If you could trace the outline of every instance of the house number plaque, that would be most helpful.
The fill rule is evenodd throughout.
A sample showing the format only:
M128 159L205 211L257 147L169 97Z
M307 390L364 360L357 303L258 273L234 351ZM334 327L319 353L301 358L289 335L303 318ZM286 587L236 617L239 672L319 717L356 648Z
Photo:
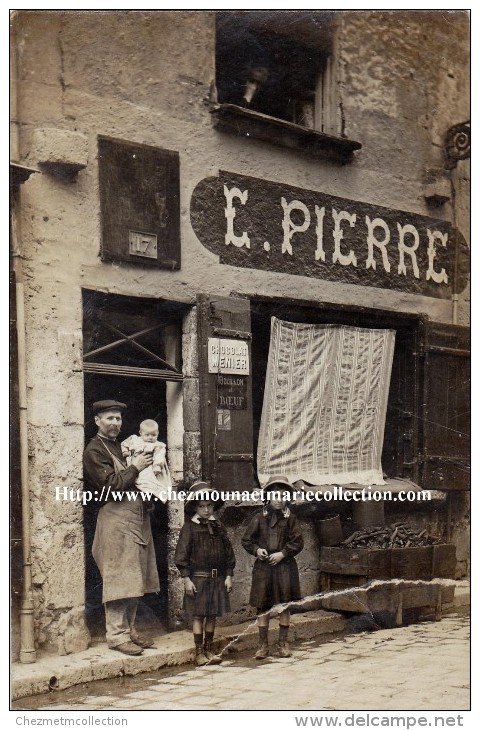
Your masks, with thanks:
M129 230L129 252L131 255L149 258L157 259L157 236L154 234Z

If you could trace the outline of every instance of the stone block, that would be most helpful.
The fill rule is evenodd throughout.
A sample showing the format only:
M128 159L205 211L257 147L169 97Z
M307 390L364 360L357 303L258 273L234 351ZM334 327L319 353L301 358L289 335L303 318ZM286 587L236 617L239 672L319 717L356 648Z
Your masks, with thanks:
M58 650L61 655L82 651L88 648L90 641L90 635L85 622L85 612L83 607L77 607L62 615L58 622Z
M183 417L184 427L186 432L192 432L199 431L200 427L200 406L199 383L198 378L193 378L189 377L184 379L183 386Z
M452 536L452 542L454 542L456 546L456 556L458 562L467 561L470 554L470 526L464 522L454 528Z
M82 525L68 524L62 523L55 526L55 530L35 530L33 545L35 549L35 561L40 567L40 572L46 576L43 586L43 595L46 605L55 609L68 608L74 608L84 605L84 550L84 539Z
M52 124L59 123L63 119L62 104L62 92L59 84L39 83L35 80L28 80L22 81L21 90L23 99L28 100L28 103L24 103L22 107L22 122L29 124ZM29 158L34 159L30 153ZM25 144L24 139L21 144Z
M198 339L197 334L195 331L194 333L184 334L182 336L183 373L185 377L198 377Z
M197 334L197 308L195 305L185 316L183 320L183 325L182 330L183 334L187 335L188 334L196 336Z
M86 167L88 160L88 138L81 133L63 129L51 128L37 128L34 132L32 154L40 164L63 165L73 166L78 169Z
M12 700L20 699L24 697L41 694L48 693L51 674L48 669L43 666L34 667L30 664L15 664L14 669L14 674L11 686Z
M82 349L83 341L81 330L69 331L59 328L57 332L58 344L58 353L59 369L64 372L74 372L83 373ZM81 310L81 304L80 302L79 313L79 317ZM73 304L69 301L69 307Z
M93 680L93 673L91 665L86 663L84 666L70 666L67 664L60 668L57 676L58 684L55 686L60 690L65 689L74 685L89 682Z
M162 656L155 653L149 653L147 652L138 657L131 657L125 656L123 661L124 673L125 675L130 676L138 674L142 672L152 672L158 670L160 667L165 666L165 656Z
M200 478L202 466L201 465L201 436L199 431L192 432L184 432L184 479L187 483L192 480Z
M449 179L441 178L427 184L425 188L425 198L427 202L432 205L442 205L451 199L451 185Z
M67 379L64 385L63 392L63 405L62 410L63 422L65 426L74 425L84 426L84 402L83 373L77 372Z
M92 661L91 665L92 669L93 679L96 680L109 679L121 676L124 674L124 661L120 654L117 652L119 659L113 659L109 658L107 662Z
M171 472L174 477L174 481L181 478L183 474L183 448L171 448L169 447L167 456L169 468Z
M454 603L455 607L464 606L470 606L470 585L463 582L459 585L456 585L455 588Z
M323 611L317 611L304 614L292 616L292 638L296 640L303 639L310 639L320 635L344 630L346 626L346 621L341 615L330 613Z

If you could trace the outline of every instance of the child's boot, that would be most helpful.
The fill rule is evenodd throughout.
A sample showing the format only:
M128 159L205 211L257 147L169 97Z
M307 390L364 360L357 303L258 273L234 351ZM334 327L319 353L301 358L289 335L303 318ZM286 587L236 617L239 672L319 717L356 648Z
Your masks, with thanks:
M203 666L208 664L208 660L204 653L203 644L203 634L194 634L195 648L195 662L196 666Z
M259 627L259 642L257 650L254 658L260 660L269 657L268 634L268 627Z
M216 665L220 664L222 661L222 657L215 654L212 650L213 632L205 632L204 650L204 654L207 659L209 664Z
M276 653L278 657L283 658L287 658L292 656L289 645L287 640L289 627L280 625L279 628L279 638L277 651Z

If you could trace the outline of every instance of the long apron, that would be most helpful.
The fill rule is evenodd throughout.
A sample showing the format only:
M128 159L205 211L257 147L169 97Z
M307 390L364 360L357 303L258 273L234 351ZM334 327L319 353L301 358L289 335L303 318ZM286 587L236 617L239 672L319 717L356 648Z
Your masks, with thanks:
M92 554L103 578L103 587L102 602L142 596L147 593L160 591L160 587L151 528L150 516L139 493L136 501L129 501L125 493L123 500L118 502L109 502L99 509L92 549ZM120 469L119 464L123 467L118 459L114 458L115 470Z

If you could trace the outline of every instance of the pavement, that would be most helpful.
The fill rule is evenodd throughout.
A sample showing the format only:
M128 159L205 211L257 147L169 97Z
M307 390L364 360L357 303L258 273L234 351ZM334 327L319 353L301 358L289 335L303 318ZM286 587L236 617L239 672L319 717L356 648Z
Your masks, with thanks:
M430 643L434 642L437 656L440 639L446 642L445 648L449 657L454 651L449 645L449 630L444 637L444 625L449 625L454 635L463 640L464 636L455 622L459 619L449 614L470 603L470 587L468 581L456 581L454 602L442 607L444 618L439 622L418 624L367 634L344 635L350 625L344 615L333 611L314 610L292 616L290 638L296 654L290 659L276 659L254 667L259 681L268 680L268 673L280 662L286 664L286 676L294 678L298 673L293 664L300 661L307 664L301 671L302 677L317 676L319 664L328 663L328 667L322 667L322 683L325 670L338 672L328 677L330 695L333 678L341 678L342 663L354 657L367 663L371 670L371 649L377 646L375 662L380 651L393 660L385 666L397 675L397 680L407 681L411 674L408 665L397 673L395 653L390 654L389 646L395 646L403 657L413 639L419 642L418 651L419 660L425 664L419 678L440 682L439 669L445 682L445 671L441 663L433 662ZM155 649L147 649L140 657L127 657L111 650L104 645L91 647L85 651L66 656L39 655L36 664L13 664L11 687L13 700L64 689L89 682L150 673L163 668L190 664L193 659L192 636L190 632L180 631L157 637ZM167 684L170 706L160 694L124 697L119 702L131 700L131 708L140 709L182 709L185 697L193 709L214 709L213 705L226 701L228 693L223 685L224 679L233 678L238 681L250 667L242 667L230 658L229 647L240 653L253 650L257 642L257 630L254 622L218 628L215 647L223 648L228 660L221 665L194 669L158 680L158 686L164 690ZM229 705L220 709L252 709L252 676L248 674L249 698L242 697L236 684L235 701L241 704L246 701L245 707L236 707L230 694ZM277 705L264 707L267 696L261 691L254 692L255 709L282 709ZM458 676L462 676L468 668L464 645L460 655ZM211 682L214 675L210 672L221 672L222 686L212 694ZM311 687L295 696L310 701L319 693ZM349 691L353 692L352 701L359 702L358 683L363 678L360 670L354 685ZM192 683L208 691L206 698L201 692L182 694ZM462 678L458 701L465 703L465 683ZM277 622L272 620L271 641L275 642L278 629ZM121 709L120 704L108 707L111 697L106 697L103 709ZM96 709L87 705L68 709ZM469 628L464 618L463 632ZM336 657L340 645L342 658ZM361 636L363 644L355 649ZM139 707L149 703L156 707ZM285 687L285 672L281 683ZM282 702L288 702L281 692ZM171 685L179 686L174 692ZM320 639L320 646L313 645Z
M218 666L187 669L171 676L142 675L74 687L62 692L22 699L14 703L13 710L66 711L82 711L95 721L91 711L109 712L188 710L294 710L303 712L332 711L448 711L452 713L469 710L469 616L450 613L439 621L419 623L392 629L331 637L326 641L319 639L304 639L294 643L292 657L287 659L273 657L261 662L252 658L254 652L244 652ZM108 717L119 720L117 714Z

